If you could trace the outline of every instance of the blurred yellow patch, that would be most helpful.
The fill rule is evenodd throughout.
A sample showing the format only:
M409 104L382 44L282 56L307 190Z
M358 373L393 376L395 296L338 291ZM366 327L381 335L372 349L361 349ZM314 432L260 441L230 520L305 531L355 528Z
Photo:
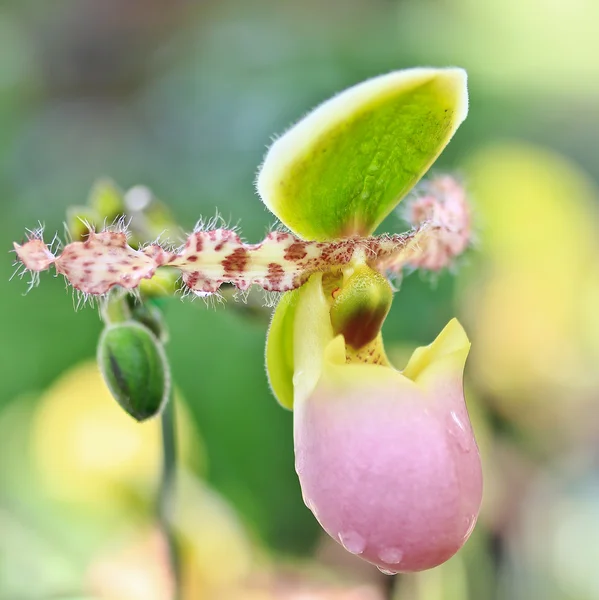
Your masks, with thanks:
M136 422L119 407L104 384L95 362L86 362L67 371L43 395L34 416L30 439L33 459L40 476L51 494L63 500L91 503L108 508L114 501L118 504L132 496L138 499L153 497L161 469L161 439L160 422L157 418L141 424ZM183 463L197 466L205 461L201 441L182 402L177 398L177 421L180 455Z
M599 385L599 324L596 308L599 286L599 216L596 209L597 191L584 173L563 157L542 148L518 143L505 143L486 148L473 156L466 169L471 186L480 228L481 246L461 292L462 318L469 324L473 342L471 369L478 388L488 393L501 411L523 424L540 430L559 427L565 434L575 434L580 426L586 427L590 396Z

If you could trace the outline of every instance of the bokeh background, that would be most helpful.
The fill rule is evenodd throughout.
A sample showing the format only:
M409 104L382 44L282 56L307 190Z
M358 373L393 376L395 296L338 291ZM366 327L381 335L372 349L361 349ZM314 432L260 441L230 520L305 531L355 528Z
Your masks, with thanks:
M323 536L303 502L293 467L292 418L271 396L262 362L269 311L256 303L210 308L199 302L172 300L165 309L171 338L168 348L178 389L183 469L176 515L183 551L186 599L322 598L428 600L590 600L599 598L599 191L599 39L596 34L599 4L593 0L502 0L342 0L290 2L229 0L6 0L0 3L0 243L7 252L0 268L0 599L168 600L168 584L162 543L152 524L152 497L159 465L157 422L137 427L114 407L92 362L101 323L95 308L76 311L61 279L42 275L42 285L24 297L26 281L11 281L11 242L42 220L48 232L62 231L67 206L83 204L96 177L108 175L125 188L144 182L170 206L183 232L218 210L230 223L240 222L245 239L259 241L273 222L253 191L254 175L270 140L316 104L349 85L390 70L417 65L460 65L469 71L471 113L433 170L459 173L468 184L475 207L477 242L451 273L405 278L384 331L390 354L401 364L415 345L430 342L452 316L459 316L474 343L467 369L467 397L485 468L485 500L477 529L463 551L445 565L428 573L390 578L354 560ZM396 215L385 222L386 230L401 231L401 219Z

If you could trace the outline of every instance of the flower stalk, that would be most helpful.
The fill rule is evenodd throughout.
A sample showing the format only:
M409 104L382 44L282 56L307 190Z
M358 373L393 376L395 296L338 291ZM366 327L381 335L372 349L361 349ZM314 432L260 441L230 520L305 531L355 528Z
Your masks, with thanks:
M180 561L176 539L172 525L172 513L176 488L177 447L176 430L176 408L172 392L160 417L162 437L162 455L163 459L157 505L158 522L167 545L173 586L173 600L179 600L181 582Z

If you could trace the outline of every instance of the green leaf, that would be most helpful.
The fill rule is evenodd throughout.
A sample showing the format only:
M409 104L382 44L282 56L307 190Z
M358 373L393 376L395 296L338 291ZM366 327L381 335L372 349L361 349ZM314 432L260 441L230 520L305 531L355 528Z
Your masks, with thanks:
M266 344L266 366L270 386L278 402L285 408L292 409L294 392L293 385L294 363L293 354L295 313L300 290L298 289L284 294L274 311L268 333Z
M104 379L114 398L127 413L138 421L143 421L159 414L168 398L170 390L170 370L162 347L152 332L141 324L130 322L108 326L102 333L98 347L98 363Z
M348 89L318 107L275 142L268 152L257 179L257 189L267 207L292 231L307 239L326 240L355 235L370 235L401 199L422 177L449 141L467 114L468 104L465 71L457 68L439 69L426 68L400 71L374 78Z

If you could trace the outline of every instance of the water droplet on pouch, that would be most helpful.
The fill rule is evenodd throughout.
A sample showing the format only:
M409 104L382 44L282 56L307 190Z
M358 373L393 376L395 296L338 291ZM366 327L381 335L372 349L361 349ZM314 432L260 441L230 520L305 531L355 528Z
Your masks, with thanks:
M294 386L297 386L299 382L300 383L303 376L303 371L299 370L300 371L296 371L292 378L292 382Z
M400 563L403 556L403 552L399 548L393 547L389 547L381 550L378 554L379 558L384 562L390 564L396 564Z
M378 570L382 573L386 575L392 576L397 574L397 572L395 571L390 570L377 566Z
M361 535L356 532L350 531L345 532L340 532L338 535L339 540L343 547L349 552L356 555L360 554L364 551L366 544L365 539Z
M301 451L296 453L295 462L295 469L297 474L300 475L303 473L305 465L305 460L304 455Z
M469 452L471 448L471 434L461 420L455 411L451 411L449 419L448 430L449 434L456 439L460 449L465 452Z
M465 540L469 538L476 524L477 520L476 514L465 518L465 524L467 525L467 529L465 534L464 535L463 539Z

